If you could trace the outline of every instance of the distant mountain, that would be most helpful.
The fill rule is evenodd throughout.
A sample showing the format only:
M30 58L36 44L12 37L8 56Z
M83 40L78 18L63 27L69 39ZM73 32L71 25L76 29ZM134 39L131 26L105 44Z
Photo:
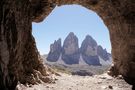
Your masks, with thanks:
M58 61L59 58L62 51L61 43L61 39L56 40L58 41L55 40L53 44L50 45L50 51L48 55L47 60L51 62L55 62Z
M79 50L78 39L76 35L75 36L73 32L72 32L70 33L69 34L64 41L63 47L62 50L62 60L67 64L79 64L79 60L80 56Z
M81 45L80 51L80 55L81 54L83 59L87 64L92 65L96 65L94 66L101 65L100 62L98 55L99 56L97 53L97 42L89 35L87 35L83 41Z
M63 46L61 44L61 39L60 39L56 41L52 44L50 46L50 51L46 59L47 59L48 62L54 62L54 63L56 62L62 64L72 65L73 64L88 65L99 66L106 65L110 65L111 63L111 54L106 51L106 49L103 49L101 45L98 45L96 41L89 35L86 36L82 43L80 49L78 43L78 39L76 35L75 36L73 32L70 32L69 34L64 41Z

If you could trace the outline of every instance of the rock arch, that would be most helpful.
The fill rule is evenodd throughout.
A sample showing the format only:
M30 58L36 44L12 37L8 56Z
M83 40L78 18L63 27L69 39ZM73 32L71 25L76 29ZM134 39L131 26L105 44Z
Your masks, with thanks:
M39 54L36 48L34 39L31 33L32 27L31 29L32 23L33 22L41 22L53 9L56 5L61 6L59 5L77 4L81 5L96 12L103 20L105 24L108 28L109 30L112 47L113 63L114 64L110 70L109 74L113 75L117 75L120 74L124 76L125 80L129 83L133 85L135 85L135 29L135 1L133 0L1 0L0 3L0 58L0 78L2 79L0 82L0 89L4 89L6 90L10 89L14 89L18 80L22 83L26 83L27 82L32 83L32 81L34 85L34 79L28 80L28 77L36 77L40 70L40 74L44 76L48 75L47 71L45 67L42 63L40 59Z

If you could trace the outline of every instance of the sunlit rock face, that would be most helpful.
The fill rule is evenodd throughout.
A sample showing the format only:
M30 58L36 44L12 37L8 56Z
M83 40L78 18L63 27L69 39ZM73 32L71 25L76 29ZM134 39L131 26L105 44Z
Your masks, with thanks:
M90 36L88 34L82 43L80 50L80 52L84 61L88 64L91 65L101 65L100 62L99 57L98 59L97 49L97 45L96 41Z
M64 41L62 52L62 60L67 64L78 64L79 62L80 55L79 52L78 38L74 35L75 34L71 32L70 34L69 32L69 34Z
M58 39L58 40L54 42L54 43L50 45L50 51L47 58L48 61L54 62L58 61L59 58L61 53L62 48L61 45L61 39Z

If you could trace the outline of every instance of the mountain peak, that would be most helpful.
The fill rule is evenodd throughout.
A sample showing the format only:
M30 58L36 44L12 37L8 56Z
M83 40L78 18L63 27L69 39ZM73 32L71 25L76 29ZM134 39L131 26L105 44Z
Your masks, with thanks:
M61 38L59 38L59 39L54 41L54 43L50 45L50 51L47 58L48 61L55 62L59 59L61 52L62 49L61 44Z
M69 34L64 41L62 53L62 57L63 61L67 64L78 64L79 62L79 55L80 57L79 52L79 48L78 39L76 35L75 36L73 32L70 32Z
M104 50L101 45L98 45L96 41L89 35L86 36L82 43L80 49L78 43L78 39L76 35L72 32L70 32L64 41L63 46L61 46L61 40L60 38L52 44L51 43L50 50L47 60L51 59L51 61L55 62L61 58L65 63L66 64L79 64L80 61L79 61L82 56L82 61L83 59L85 63L89 65L93 65L97 66L101 65L100 61L100 57L101 58L105 61L109 60L110 57L105 48Z
M86 35L86 38L89 39L94 39L89 35L90 34Z
M69 36L73 36L76 35L72 32L70 32L68 36L71 35Z

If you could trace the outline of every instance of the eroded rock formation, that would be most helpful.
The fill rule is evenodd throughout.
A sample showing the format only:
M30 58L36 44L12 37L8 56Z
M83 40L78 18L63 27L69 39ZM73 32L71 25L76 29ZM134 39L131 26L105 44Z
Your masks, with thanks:
M61 44L61 39L58 39L58 40L54 42L54 43L50 45L50 51L47 58L48 61L55 62L59 59L62 49Z
M100 57L106 61L109 60L109 56L110 56L108 52L107 53L106 49L103 49L102 46L99 45L97 48L97 53Z
M31 76L33 74L34 70L39 70L42 74L46 73L42 63L40 62L38 53L35 44L34 38L32 37L31 30L32 21L37 22L39 22L43 20L53 9L56 5L60 6L61 5L74 4L78 4L83 6L94 11L101 17L108 28L109 30L112 47L113 64L114 64L113 68L111 68L111 70L110 74L115 75L113 74L117 75L120 74L124 76L125 80L129 83L133 85L135 85L135 29L135 0L1 0L0 3L0 57L0 70L1 74L0 75L3 80L0 84L0 88L6 89L15 88L17 81L19 81L22 83L30 82L24 77Z
M101 65L97 54L97 45L96 41L90 36L88 34L82 43L80 50L80 52L84 61L88 64L91 65Z
M55 39L54 44L51 44L50 46L50 50L48 55L46 59L48 60L46 61L52 62L56 62L62 60L66 63L65 64L79 64L83 63L80 61L85 61L83 62L89 65L99 66L109 64L107 65L111 64L111 54L110 54L105 50L107 49L103 49L100 45L98 46L96 41L89 35L86 36L82 43L80 48L79 49L78 42L78 37L72 32L71 31L64 41L64 44L62 49L61 46L61 41L60 39L56 41ZM108 59L108 63L107 61Z
M72 31L70 34L69 32L69 34L66 38L63 45L62 54L62 60L67 64L78 64L79 62L80 55L79 50L78 39L74 34Z

